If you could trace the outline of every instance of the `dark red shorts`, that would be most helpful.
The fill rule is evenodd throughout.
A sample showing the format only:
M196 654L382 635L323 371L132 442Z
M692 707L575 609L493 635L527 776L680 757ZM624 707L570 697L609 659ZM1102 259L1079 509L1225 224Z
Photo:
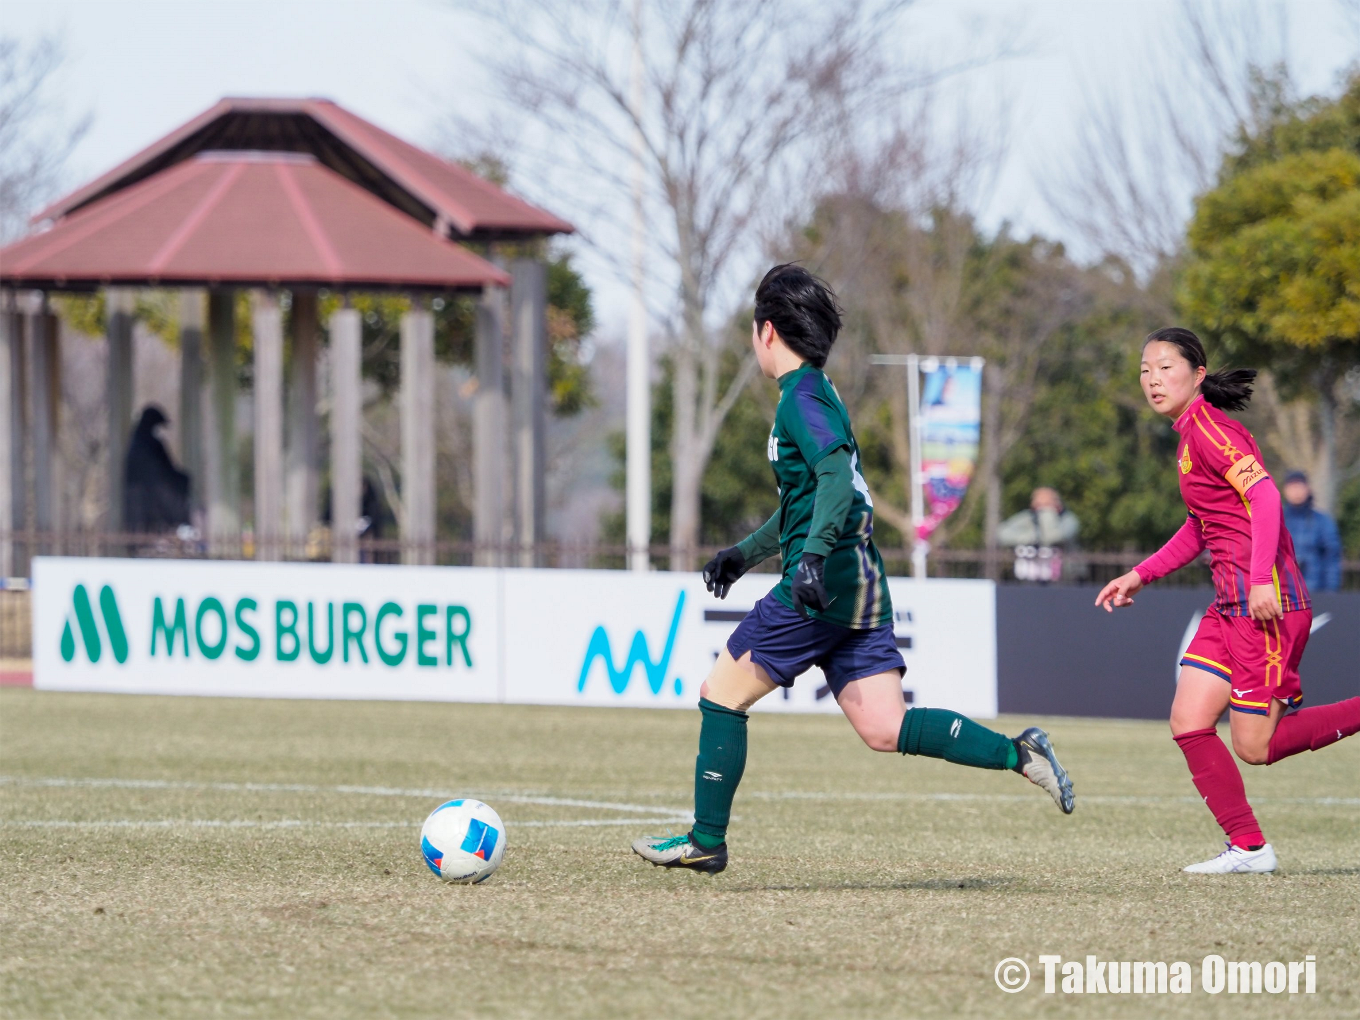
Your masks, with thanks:
M1281 701L1288 707L1297 707L1303 700L1298 666L1309 637L1312 617L1311 608L1287 612L1280 619L1262 623L1245 616L1226 616L1211 608L1202 620L1180 663L1213 673L1229 683L1231 710L1268 716L1272 699Z

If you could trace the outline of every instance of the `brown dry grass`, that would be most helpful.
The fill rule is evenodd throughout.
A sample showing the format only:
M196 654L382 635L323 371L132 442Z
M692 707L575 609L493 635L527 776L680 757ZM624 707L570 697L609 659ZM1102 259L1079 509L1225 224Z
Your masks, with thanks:
M501 802L511 839L503 869L482 887L443 886L424 869L416 826L438 799L319 790L35 785L38 778L140 779L205 784L361 785L484 793L539 795L686 808L698 719L684 712L63 695L0 690L0 774L21 779L0 786L0 1009L6 1017L168 1016L739 1017L1338 1016L1360 1016L1360 861L1357 854L1360 739L1246 776L1283 867L1276 876L1189 877L1178 867L1216 852L1217 835L1162 724L1049 720L1056 744L1077 781L1078 811L1068 819L1018 777L866 752L839 718L756 717L728 872L714 879L650 869L626 851L629 839L656 826L526 827L515 823L619 817L608 810ZM1048 952L1071 958L1190 960L1196 972L1205 954L1261 961L1318 957L1315 996L1044 996L1038 984L1007 997L992 982L996 961ZM232 827L190 826L190 820L238 823ZM172 821L159 827L91 823Z

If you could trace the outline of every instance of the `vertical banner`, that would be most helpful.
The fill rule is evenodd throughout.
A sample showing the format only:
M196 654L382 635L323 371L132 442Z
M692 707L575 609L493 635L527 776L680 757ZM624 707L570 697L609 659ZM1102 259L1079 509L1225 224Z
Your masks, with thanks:
M917 539L925 541L961 503L973 475L979 452L981 418L982 358L972 358L966 364L953 359L928 358L921 361L924 387L920 402L918 432L921 447L920 470L926 505L924 516L917 526Z

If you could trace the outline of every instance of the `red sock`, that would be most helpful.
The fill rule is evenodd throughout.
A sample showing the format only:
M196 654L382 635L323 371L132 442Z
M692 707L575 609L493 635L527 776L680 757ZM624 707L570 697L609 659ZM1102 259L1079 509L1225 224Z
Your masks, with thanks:
M1213 727L1181 734L1174 737L1185 756L1196 788L1233 845L1243 848L1260 845L1266 842L1245 795L1244 785L1236 763Z
M1360 696L1331 704L1303 709L1281 718L1268 746L1267 764L1273 764L1282 759L1306 750L1318 750L1360 731Z

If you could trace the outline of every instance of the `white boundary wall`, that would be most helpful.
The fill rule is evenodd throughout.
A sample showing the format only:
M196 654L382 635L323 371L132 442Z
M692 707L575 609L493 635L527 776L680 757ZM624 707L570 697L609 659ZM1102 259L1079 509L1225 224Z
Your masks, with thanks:
M34 561L34 682L38 689L227 696L465 701L641 707L692 707L713 660L739 619L778 579L773 575L750 575L737 583L725 602L714 600L696 574L622 572L42 557ZM995 589L989 581L891 579L896 634L909 670L904 682L914 704L946 707L983 719L997 714ZM769 695L756 710L836 712L819 670L813 669L785 696Z

